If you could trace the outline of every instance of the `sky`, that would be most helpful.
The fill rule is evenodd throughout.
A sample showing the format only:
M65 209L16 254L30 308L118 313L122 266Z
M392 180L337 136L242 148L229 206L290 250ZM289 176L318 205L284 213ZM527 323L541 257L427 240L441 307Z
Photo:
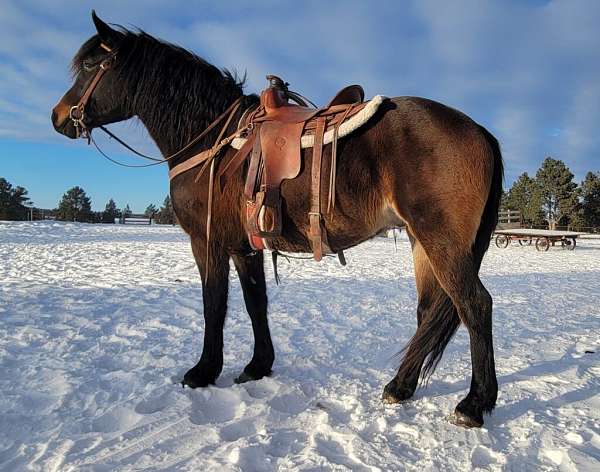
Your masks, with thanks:
M82 140L72 141L54 132L50 120L51 109L70 86L69 61L82 43L95 32L90 15L92 7L104 21L138 29L188 48L217 66L247 74L246 93L256 93L266 86L266 74L278 75L316 103L323 104L345 85L357 82L363 86L368 97L413 95L433 99L459 109L490 130L500 141L505 159L507 187L524 171L533 175L546 155L565 161L580 182L587 171L600 169L600 0L524 0L306 1L157 1L2 0L0 10L0 177L27 188L35 207L55 208L63 193L72 186L81 185L91 198L94 210L102 210L110 197L122 208L128 203L134 212L142 212L150 202L159 205L168 193L167 168L128 169L112 165ZM158 153L141 124L134 120L110 127L148 152ZM133 161L118 148L99 137L110 154L127 162Z

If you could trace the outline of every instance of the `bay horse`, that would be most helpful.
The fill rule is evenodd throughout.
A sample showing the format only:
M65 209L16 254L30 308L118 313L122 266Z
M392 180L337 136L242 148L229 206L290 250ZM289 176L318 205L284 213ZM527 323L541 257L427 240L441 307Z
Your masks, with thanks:
M337 147L336 204L332 214L323 215L331 249L335 252L355 246L389 227L405 224L411 241L418 298L417 329L406 348L397 375L383 388L384 403L406 402L414 393L420 378L427 378L435 370L445 348L461 323L465 324L470 337L472 376L469 393L456 407L451 422L466 427L481 427L484 414L494 410L498 388L495 370L492 334L492 298L477 275L496 223L503 182L503 164L499 144L487 130L462 113L437 102L418 97L398 97L385 100L367 124L341 140ZM83 44L72 61L74 83L51 112L55 130L71 139L80 136L76 123L90 130L99 126L138 117L164 156L171 155L184 147L238 99L242 105L227 131L234 132L243 111L257 105L257 95L243 95L243 82L226 70L221 70L188 51L142 32L108 25L91 12L97 33ZM177 219L189 237L202 282L205 329L201 360L184 375L183 383L192 388L209 386L220 375L223 363L223 329L227 309L229 260L233 259L253 329L255 343L252 359L235 382L255 380L270 375L275 356L267 319L267 296L262 251L252 251L246 236L243 188L246 167L242 166L221 190L216 185L212 210L212 235L207 245L206 224L209 177L205 171L196 182L197 172L185 172L170 181L170 192ZM310 187L311 149L303 149L303 167L299 176L282 184L283 234L271 242L274 249L291 252L311 252L308 234L308 198L306 189ZM168 161L170 168L212 145L217 131L213 130L182 154ZM228 147L222 151L221 163L231 159L237 150ZM85 113L72 117L85 94Z

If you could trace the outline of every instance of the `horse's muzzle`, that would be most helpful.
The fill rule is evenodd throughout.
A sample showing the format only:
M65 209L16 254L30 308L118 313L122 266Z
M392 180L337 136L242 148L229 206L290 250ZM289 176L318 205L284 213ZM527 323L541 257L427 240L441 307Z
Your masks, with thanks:
M57 111L58 106L53 109L51 116L51 119L54 129L59 133L63 135L72 139L77 139L77 134L76 130L72 121L68 115L63 115Z

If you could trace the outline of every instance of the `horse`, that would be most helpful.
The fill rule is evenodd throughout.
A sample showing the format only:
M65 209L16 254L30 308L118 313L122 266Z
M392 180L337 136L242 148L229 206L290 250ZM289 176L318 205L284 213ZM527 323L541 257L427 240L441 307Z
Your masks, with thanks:
M503 162L499 144L492 134L463 113L435 101L417 97L387 98L365 125L339 141L337 152L336 205L331 214L322 215L331 248L334 253L358 245L389 227L405 225L411 244L418 301L416 332L402 352L402 361L394 378L383 388L382 401L389 404L409 401L420 382L431 377L447 345L461 324L469 330L472 374L469 393L457 405L450 421L462 427L480 427L496 405L498 388L494 360L492 326L492 299L479 277L479 269L497 222L503 179ZM56 131L70 138L79 138L83 126L88 132L100 126L137 117L147 130L171 168L214 144L216 128L194 139L237 100L241 104L226 132L234 132L242 113L257 106L258 96L243 93L244 81L226 69L220 69L187 50L155 38L145 32L106 24L92 11L95 34L82 45L72 60L73 84L53 109L51 120ZM223 367L223 329L227 310L229 262L233 260L253 329L254 341L253 357L235 382L257 381L271 374L275 356L267 316L268 303L262 251L252 250L245 232L245 201L243 192L246 163L220 188L215 185L210 240L206 232L210 188L209 173L184 172L170 181L170 193L175 214L182 229L189 235L192 251L201 276L205 327L202 353L199 362L185 373L182 383L192 388L205 387L215 382ZM293 253L310 252L307 190L310 186L311 149L302 149L302 169L297 178L282 182L283 228L281 236L272 238L272 248ZM237 150L227 147L221 149L220 165L232 158ZM331 145L326 145L323 154L331 153Z

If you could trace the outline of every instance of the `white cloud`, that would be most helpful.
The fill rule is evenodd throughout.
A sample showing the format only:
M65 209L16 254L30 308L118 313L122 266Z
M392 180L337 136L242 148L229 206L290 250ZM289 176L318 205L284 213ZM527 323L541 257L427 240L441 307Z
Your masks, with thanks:
M461 109L496 133L507 156L507 175L516 175L523 170L536 168L547 153L555 153L580 174L597 165L600 135L597 131L600 69L596 54L600 43L600 3L593 0L562 0L530 3L518 2L466 0L453 2L425 1L378 3L376 8L370 2L304 2L300 8L296 2L196 2L171 1L167 4L158 0L140 3L109 0L96 7L100 15L109 22L140 26L150 33L192 49L216 65L248 73L248 91L255 92L264 87L266 73L281 74L295 88L322 103L341 86L353 82L363 83L369 96L380 92L389 95L415 94L433 98ZM88 4L67 0L4 1L0 15L0 135L21 139L33 134L43 140L62 140L53 132L48 117L52 106L68 87L68 61L79 45L93 33ZM124 128L138 142L146 140L145 135L126 124Z

